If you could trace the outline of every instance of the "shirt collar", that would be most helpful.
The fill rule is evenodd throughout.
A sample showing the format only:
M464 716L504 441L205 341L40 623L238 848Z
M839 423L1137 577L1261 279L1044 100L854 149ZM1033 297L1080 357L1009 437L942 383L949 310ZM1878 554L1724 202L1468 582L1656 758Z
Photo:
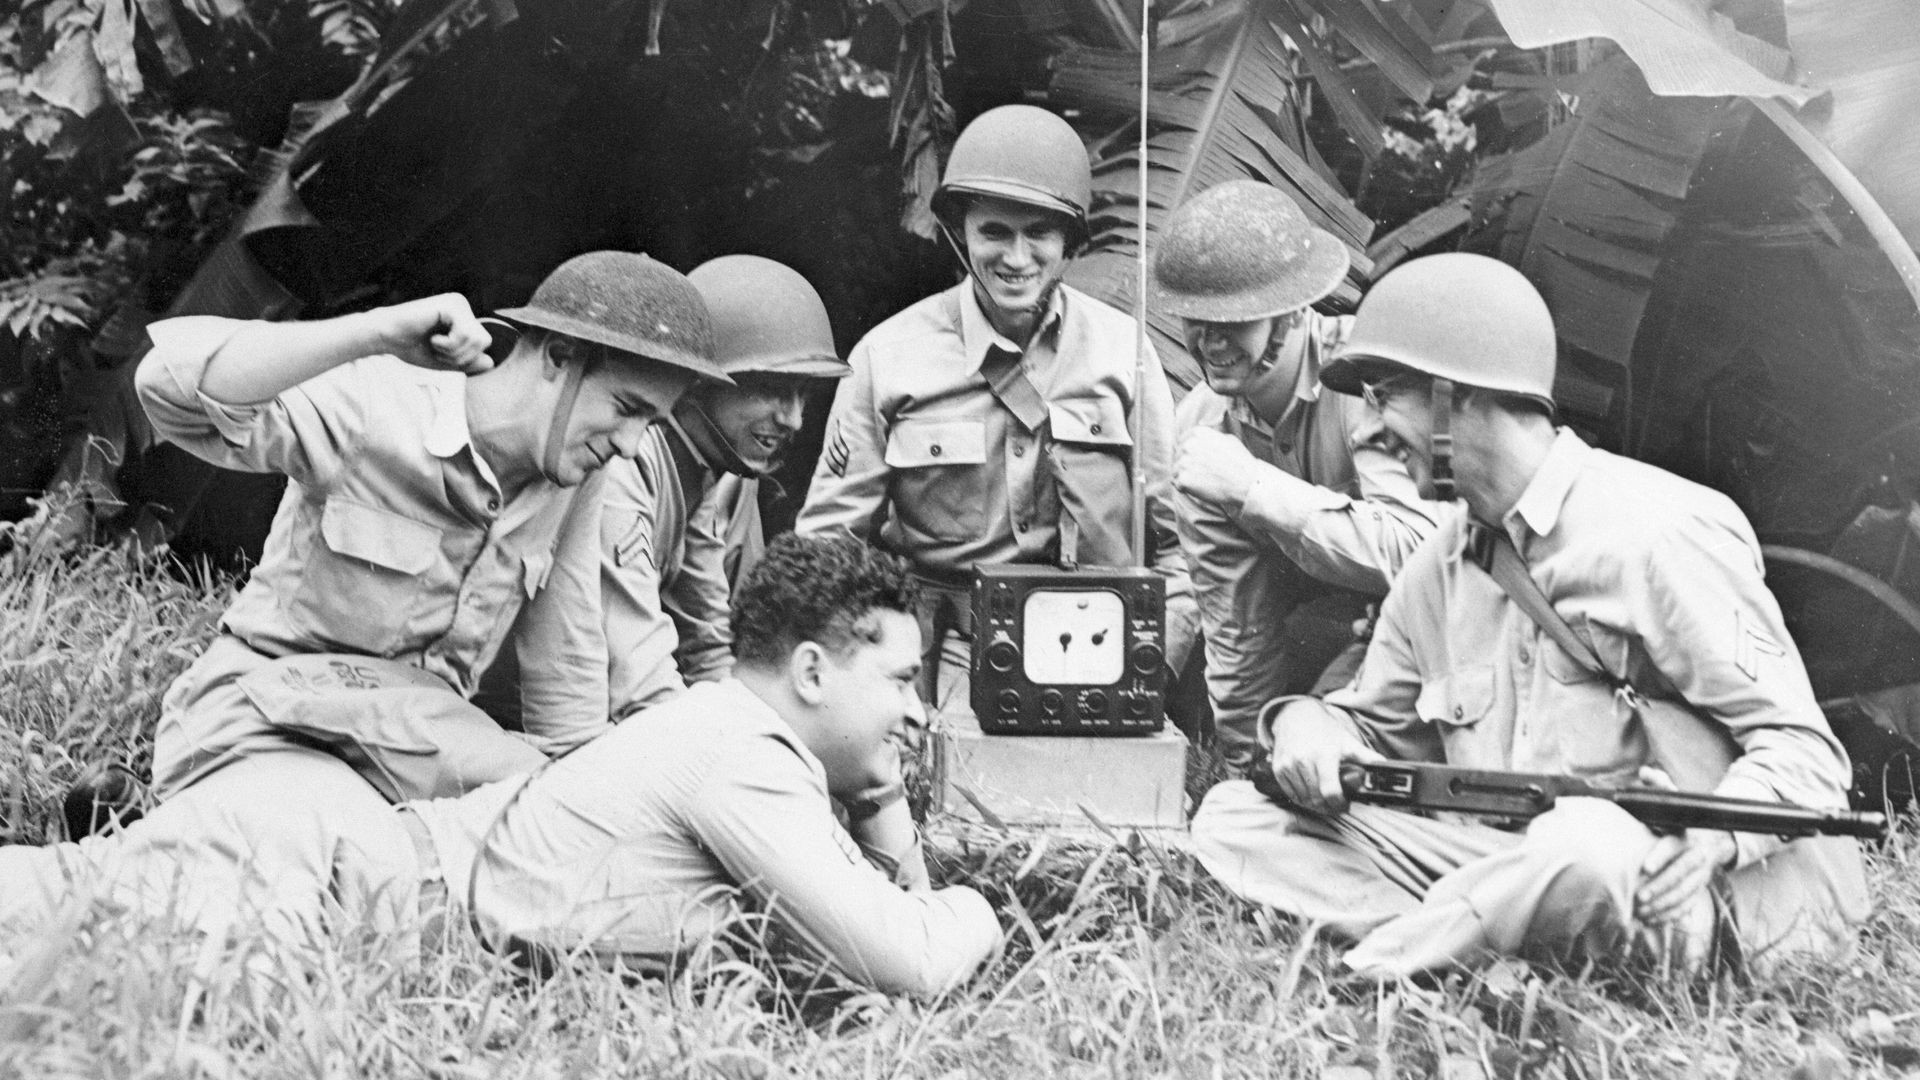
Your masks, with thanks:
M1235 396L1228 407L1238 421L1253 425L1256 430L1266 433L1274 432L1291 416L1299 415L1305 407L1317 402L1323 391L1320 381L1321 365L1317 350L1307 347L1306 338L1302 336L1299 346L1302 354L1291 391L1278 418L1270 424L1259 416L1251 402L1252 395L1243 394ZM1271 373L1271 369L1255 376L1254 383L1257 387L1260 378Z
M1545 458L1504 522L1511 534L1517 518L1536 536L1548 536L1555 527L1570 491L1591 450L1571 429L1562 427L1559 431Z
M970 276L958 285L963 355L974 369L980 367L989 348L996 345L1017 354L1024 352L1025 344L1010 341L995 330L979 302L973 280ZM1047 309L1035 334L1035 338L1053 331L1064 317L1064 286L1056 285L1051 294Z
M455 374L460 381L457 385L437 380L432 384L433 412L423 439L423 448L438 458L450 458L472 443L466 416L465 375Z

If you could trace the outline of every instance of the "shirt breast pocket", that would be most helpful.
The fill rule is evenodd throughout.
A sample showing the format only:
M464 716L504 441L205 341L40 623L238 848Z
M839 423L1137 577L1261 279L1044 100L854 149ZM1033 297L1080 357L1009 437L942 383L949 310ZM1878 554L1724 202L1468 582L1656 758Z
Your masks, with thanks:
M908 532L950 543L980 537L985 531L988 513L986 425L984 418L931 418L909 417L898 420L888 432L885 462L893 471L893 511Z
M1506 755L1494 725L1486 722L1493 710L1495 699L1494 671L1490 666L1459 669L1425 682L1415 700L1415 711L1421 720L1437 727L1449 763L1465 767L1506 768Z
M1122 401L1109 398L1082 398L1051 402L1048 406L1054 468L1065 498L1077 497L1094 506L1130 507L1130 482L1128 470L1132 442Z
M321 512L318 534L308 553L290 613L297 627L314 638L344 650L391 657L419 643L410 640L411 623L424 614L434 586L422 578L442 557L440 528L337 496L327 500Z

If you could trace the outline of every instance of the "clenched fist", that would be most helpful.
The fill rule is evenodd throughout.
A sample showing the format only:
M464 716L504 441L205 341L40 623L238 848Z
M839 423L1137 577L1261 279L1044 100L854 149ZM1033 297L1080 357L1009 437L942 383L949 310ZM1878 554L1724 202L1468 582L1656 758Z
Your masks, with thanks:
M397 304L368 313L382 319L381 331L389 352L408 363L427 368L456 370L470 375L490 370L495 364L487 352L492 336L474 313L464 297L456 293L448 293Z
M1174 483L1181 492L1195 501L1213 506L1228 516L1238 515L1255 480L1257 460L1238 439L1217 430L1201 428L1189 433L1180 446L1174 473Z

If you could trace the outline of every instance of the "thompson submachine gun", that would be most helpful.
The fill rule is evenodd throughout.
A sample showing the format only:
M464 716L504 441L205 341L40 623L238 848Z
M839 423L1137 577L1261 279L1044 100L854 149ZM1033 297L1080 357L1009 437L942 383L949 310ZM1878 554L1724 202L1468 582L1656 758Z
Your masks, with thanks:
M1657 833L1699 828L1800 837L1824 834L1883 840L1888 827L1883 813L1807 808L1781 803L1648 788L1609 788L1573 776L1476 769L1421 762L1346 762L1341 767L1341 785L1349 800L1412 810L1441 810L1510 819L1528 819L1550 810L1560 797L1586 796L1610 800ZM1257 788L1270 799L1282 802L1264 757L1251 770Z

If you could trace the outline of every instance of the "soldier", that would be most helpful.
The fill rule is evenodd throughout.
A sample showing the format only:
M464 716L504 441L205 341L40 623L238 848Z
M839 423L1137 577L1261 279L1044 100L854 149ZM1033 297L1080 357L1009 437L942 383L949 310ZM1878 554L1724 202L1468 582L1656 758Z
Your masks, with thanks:
M1000 928L987 902L971 887L932 888L911 821L887 818L871 793L900 787L901 752L925 722L915 683L920 656L914 583L904 564L856 540L784 537L774 543L736 596L735 676L697 686L526 777L506 779L460 796L391 806L338 758L289 743L222 769L114 835L47 847L0 847L0 925L17 934L0 939L3 952L73 909L69 896L100 896L143 917L164 917L222 940L230 935L301 945L316 933L405 931L448 909L484 931L490 943L535 956L581 953L644 968L697 953L756 911L785 932L784 938L853 980L892 993L934 994L970 974L998 943Z
M728 255L705 262L688 274L713 320L716 363L734 382L689 392L647 436L636 459L609 467L599 510L601 545L597 567L571 560L522 616L529 656L505 655L488 673L479 703L512 727L523 710L547 716L540 745L550 753L562 752L693 683L721 679L731 670L727 554L759 547L757 504L759 477L774 469L803 422L804 400L817 379L843 377L850 369L837 353L825 304L803 276L783 264L753 255ZM723 498L733 511L721 518ZM741 521L745 505L756 511Z
M1696 829L1658 838L1609 800L1564 798L1520 833L1344 801L1339 764L1385 757L1659 784L1811 807L1844 807L1850 772L1762 578L1760 548L1746 519L1726 497L1657 469L1592 448L1554 422L1555 333L1545 303L1518 271L1480 255L1450 254L1415 260L1385 276L1362 302L1351 337L1320 377L1327 388L1365 397L1424 493L1465 503L1407 563L1386 599L1357 682L1324 698L1278 698L1260 717L1275 784L1291 809L1269 802L1243 780L1219 785L1205 799L1191 826L1201 862L1234 891L1359 939L1344 961L1362 973L1391 978L1496 952L1578 963L1623 955L1630 936L1677 940L1689 966L1726 944L1749 962L1837 946L1868 910L1859 850L1851 838L1797 839ZM1591 656L1567 654L1490 568L1504 561L1530 580Z
M1320 371L1350 329L1351 319L1325 316L1309 307L1335 290L1348 269L1347 248L1329 233L1312 225L1288 196L1268 184L1238 179L1208 189L1181 207L1168 223L1153 263L1153 304L1182 319L1188 345L1206 380L1180 403L1175 424L1179 447L1174 476L1180 531L1201 614L1208 689L1222 751L1232 765L1244 766L1257 743L1253 729L1260 705L1283 693L1308 691L1341 648L1348 646L1368 601L1383 596L1402 563L1435 527L1438 507L1420 500L1405 465L1380 448L1381 423L1357 398L1321 392ZM1352 675L1351 665L1338 665L1327 676L1336 685Z
M1066 121L1033 106L1005 106L980 115L958 138L932 207L969 273L964 281L897 314L870 332L850 355L853 372L836 393L823 450L796 530L876 535L883 546L908 558L927 586L923 625L928 651L926 694L940 716L971 716L967 690L970 573L977 563L1130 564L1131 483L1147 486L1149 563L1167 578L1169 666L1179 672L1192 642L1196 615L1170 506L1171 397L1157 359L1149 357L1134 399L1135 326L1126 315L1060 282L1069 258L1086 242L1091 179L1084 146ZM1128 414L1137 412L1140 444L1132 446Z
M594 555L598 537L578 526L580 511L599 497L587 480L611 460L639 454L647 427L699 378L720 381L706 308L686 278L643 255L599 251L571 259L545 278L527 305L499 313L526 328L497 366L486 352L490 337L458 295L439 296L318 322L273 324L189 317L157 323L136 380L142 402L160 434L222 468L284 472L290 479L258 567L221 620L219 637L168 690L155 739L153 780L163 799L246 755L317 740L358 761L383 746L405 751L369 768L390 798L448 794L539 764L544 755L504 733L466 699L529 596L540 591L557 557Z

